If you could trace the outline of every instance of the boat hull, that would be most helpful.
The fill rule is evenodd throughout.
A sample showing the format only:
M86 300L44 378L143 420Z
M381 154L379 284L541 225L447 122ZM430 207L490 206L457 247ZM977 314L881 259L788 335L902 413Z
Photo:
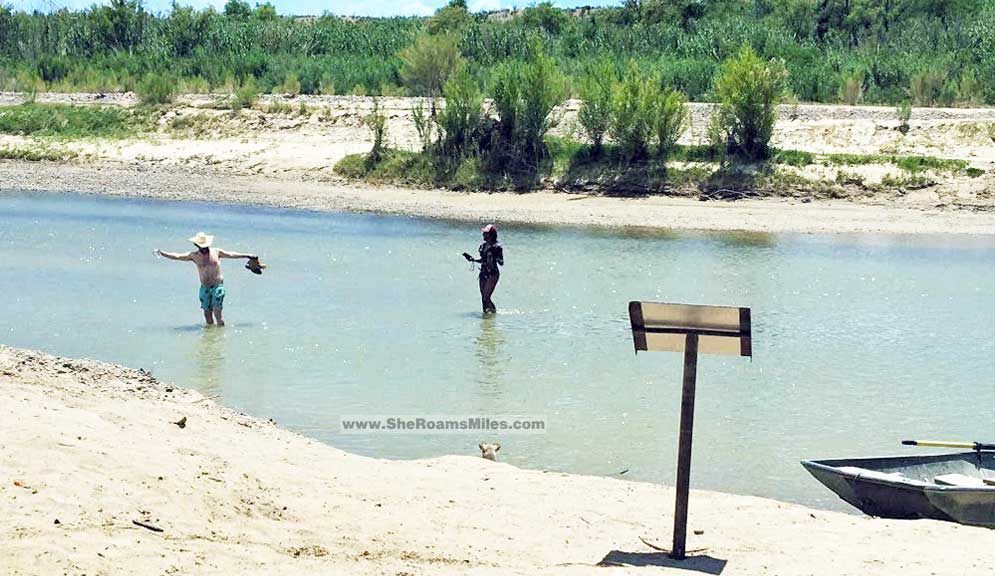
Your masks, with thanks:
M872 516L899 519L933 519L995 528L995 486L966 487L936 484L936 476L951 475L975 479L980 483L987 478L995 478L995 461L992 454L972 452L929 456L803 461L802 465L820 482L849 504Z

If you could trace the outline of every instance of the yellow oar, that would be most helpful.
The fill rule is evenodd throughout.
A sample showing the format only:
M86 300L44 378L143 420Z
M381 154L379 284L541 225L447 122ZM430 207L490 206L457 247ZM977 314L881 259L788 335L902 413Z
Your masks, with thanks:
M903 440L902 443L904 445L930 447L945 447L952 448L969 449L977 451L986 451L995 450L995 444L989 444L977 442L962 442L942 441L920 440Z

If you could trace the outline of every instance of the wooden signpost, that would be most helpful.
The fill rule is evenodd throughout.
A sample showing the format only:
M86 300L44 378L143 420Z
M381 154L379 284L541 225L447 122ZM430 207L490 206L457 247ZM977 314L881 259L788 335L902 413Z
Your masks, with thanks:
M667 351L684 353L684 369L680 424L673 545L670 556L675 559L684 559L686 554L686 538L697 361L698 353L731 355L752 357L750 308L691 305L633 301L628 304L635 351Z

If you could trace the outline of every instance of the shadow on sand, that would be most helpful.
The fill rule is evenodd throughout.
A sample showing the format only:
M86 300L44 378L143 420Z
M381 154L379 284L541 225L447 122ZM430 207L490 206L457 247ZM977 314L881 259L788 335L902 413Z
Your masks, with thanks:
M637 567L654 566L672 568L715 575L721 574L726 566L727 561L706 555L689 555L683 560L677 560L670 558L666 552L625 552L614 549L599 562L598 566L612 566L619 567L630 566Z

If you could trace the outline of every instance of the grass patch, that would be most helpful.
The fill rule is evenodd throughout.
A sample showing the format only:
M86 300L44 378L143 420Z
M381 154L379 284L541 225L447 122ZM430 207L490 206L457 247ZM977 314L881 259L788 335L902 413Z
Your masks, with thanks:
M58 149L43 145L33 145L31 146L8 146L0 147L0 160L41 161L64 161L72 159L78 156L77 152Z
M834 154L820 155L802 151L774 149L770 159L763 162L741 162L730 156L720 162L709 146L676 146L666 163L653 157L628 162L615 144L605 143L596 155L592 145L558 137L547 137L548 156L542 161L538 176L526 186L518 186L504 177L487 173L484 163L476 159L465 159L459 165L440 169L427 154L389 149L381 161L371 164L366 154L352 155L339 162L334 169L340 175L373 183L390 183L410 186L481 190L531 189L549 187L581 192L597 192L620 196L636 196L649 194L698 195L704 198L737 198L787 195L826 198L846 197L849 189L915 189L937 184L928 172L977 177L985 173L964 161L921 156ZM846 167L882 164L897 166L903 175L886 177L879 185L869 186L862 175L845 170ZM790 169L819 164L838 167L835 178L821 181L806 177Z
M366 154L355 154L346 156L335 165L334 170L337 174L349 178L358 179L377 184L387 183L420 187L428 187L436 185L445 185L436 177L436 172L428 156L424 154L400 150L386 149L380 161L372 165L368 162Z
M896 158L894 163L900 168L913 174L931 170L954 173L958 173L962 172L968 168L968 162L963 160L944 159L927 156L908 156Z
M955 159L946 159L929 156L907 156L872 154L868 155L846 154L827 154L822 156L823 162L828 165L837 166L849 166L879 164L892 164L909 173L916 174L926 171L931 170L953 174L966 174L971 177L975 177L983 173L969 167L969 163L965 160Z
M293 108L291 104L281 101L275 101L268 102L265 106L265 112L268 114L282 114L289 115L293 113Z
M816 156L811 153L803 151L774 149L771 161L775 164L779 164L797 167L804 167L816 163Z
M131 109L115 106L77 106L54 104L23 104L18 106L0 107L0 133L34 137L63 139L96 138L121 139L154 129L154 121L158 113L148 109Z
M200 113L179 115L171 119L166 125L166 129L172 136L177 137L200 139L212 137L220 135L225 136L235 133L232 123L228 122L223 115L202 112Z

